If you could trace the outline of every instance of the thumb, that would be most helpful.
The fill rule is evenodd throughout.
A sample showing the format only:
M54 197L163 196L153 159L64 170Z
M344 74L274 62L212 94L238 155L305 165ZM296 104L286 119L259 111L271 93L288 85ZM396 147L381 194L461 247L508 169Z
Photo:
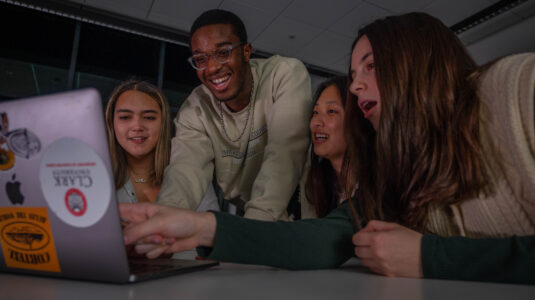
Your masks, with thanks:
M361 231L365 232L386 231L395 229L399 225L395 223L386 222L377 220L371 220Z

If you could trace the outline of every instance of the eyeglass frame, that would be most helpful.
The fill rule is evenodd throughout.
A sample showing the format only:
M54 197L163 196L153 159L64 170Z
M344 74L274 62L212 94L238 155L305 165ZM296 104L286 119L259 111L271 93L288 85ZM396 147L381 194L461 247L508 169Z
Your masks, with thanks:
M194 57L198 55L204 55L209 58L210 57L215 61L219 63L220 64L225 64L229 62L230 61L230 57L232 53L233 52L231 51L240 46L247 44L247 42L244 42L240 41L240 42L230 45L222 46L215 50L209 53L200 53L190 56L187 60L193 68L199 71L201 71L205 70L208 66L203 67L205 68L200 68L196 66L193 60ZM225 61L221 61L216 57L216 53L221 50L226 48L229 52L229 56Z

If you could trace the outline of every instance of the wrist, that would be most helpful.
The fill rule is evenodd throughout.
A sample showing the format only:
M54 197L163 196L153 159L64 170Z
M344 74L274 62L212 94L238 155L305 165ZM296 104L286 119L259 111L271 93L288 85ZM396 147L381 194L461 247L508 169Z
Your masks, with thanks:
M214 214L210 212L200 212L199 224L200 222L199 229L199 246L209 247L213 247L215 243L216 230L217 224L216 218Z

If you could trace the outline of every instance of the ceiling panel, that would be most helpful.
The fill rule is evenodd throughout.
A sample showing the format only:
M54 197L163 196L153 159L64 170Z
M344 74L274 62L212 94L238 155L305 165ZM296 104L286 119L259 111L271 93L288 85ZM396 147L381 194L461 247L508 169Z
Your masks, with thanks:
M508 11L489 20L484 23L477 26L477 29L471 30L466 31L460 34L459 33L459 37L467 47L468 46L494 33L514 24L519 22L521 19L521 17L512 13Z
M331 66L329 69L335 70L341 73L342 74L348 74L348 72L350 64L350 54L346 55L346 56L331 64Z
M351 51L351 47L352 39L338 34L326 31L315 39L309 44L304 47L302 51L297 54L303 61L311 61L318 62L315 64L328 69L332 69L332 65L348 55ZM347 66L342 70L336 70L341 72L345 72Z
M206 10L219 7L220 0L205 0L185 1L163 0L154 0L154 3L150 12L148 19L154 22L164 25L173 27L188 32L193 22L200 14Z
M369 4L377 6L388 10L392 12L397 14L401 13L405 13L414 11L418 11L434 2L436 0L402 0L404 1L396 0L363 0ZM470 1L472 0L467 0Z
M283 17L278 17L255 41L254 46L258 49L276 54L281 54L287 56L296 56L300 50L322 32L322 29L302 23Z
M323 28L327 28L333 24L354 8L358 6L362 1L360 0L330 0L326 6L326 0L295 0L291 5L286 8L282 15L290 19L313 26Z
M522 17L523 19L528 18L534 15L535 13L535 1L531 0L529 0L524 3L512 9L511 8L511 12Z
M436 17L446 24L447 27L451 26L468 17L476 13L482 9L491 5L493 5L486 0L472 0L468 1L464 0L440 0L432 3L428 6L422 9L421 11L428 13Z
M293 0L271 0L267 1L263 0L233 0L233 2L237 2L241 4L257 8L258 9L265 11L273 12L278 14L286 8ZM226 3L230 0L225 0L222 5L226 5Z
M145 19L153 1L151 0L115 0L111 1L107 0L86 0L85 3L90 6L113 12L132 17L140 19Z
M254 43L256 39L268 26L273 20L277 18L278 14L273 11L267 11L242 3L245 1L225 1L221 6L222 9L228 10L233 12L241 18L245 25L248 36L249 41Z
M244 22L254 49L269 53L296 57L308 64L325 68L338 72L346 73L349 60L348 48L361 27L376 19L390 15L418 11L423 11L431 14L442 20L447 26L451 26L498 2L499 0L325 0L197 0L71 0L71 2L81 3L119 14L156 23L187 32L195 18L205 10L216 8L229 10L237 14ZM471 45L484 39L535 14L535 0L529 0L519 6L460 35L461 40L467 45ZM533 29L526 32L533 34Z
M369 4L365 2L352 10L332 26L328 29L332 32L347 36L353 39L355 38L360 28L378 18L381 18L393 14L386 10Z

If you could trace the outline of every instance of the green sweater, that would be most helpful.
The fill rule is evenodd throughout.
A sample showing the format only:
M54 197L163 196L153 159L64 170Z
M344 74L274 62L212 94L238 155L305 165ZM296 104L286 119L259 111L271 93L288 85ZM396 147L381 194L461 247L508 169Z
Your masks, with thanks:
M289 269L317 269L338 267L353 256L354 247L351 240L354 231L347 201L322 219L310 219L291 222L269 222L252 220L216 212L217 228L215 248L199 247L198 252L201 257L229 262L266 265ZM518 237L494 239L471 239L459 237L448 238L430 235L424 235L422 242L422 258L424 277L445 279L523 283L535 283L535 236Z

